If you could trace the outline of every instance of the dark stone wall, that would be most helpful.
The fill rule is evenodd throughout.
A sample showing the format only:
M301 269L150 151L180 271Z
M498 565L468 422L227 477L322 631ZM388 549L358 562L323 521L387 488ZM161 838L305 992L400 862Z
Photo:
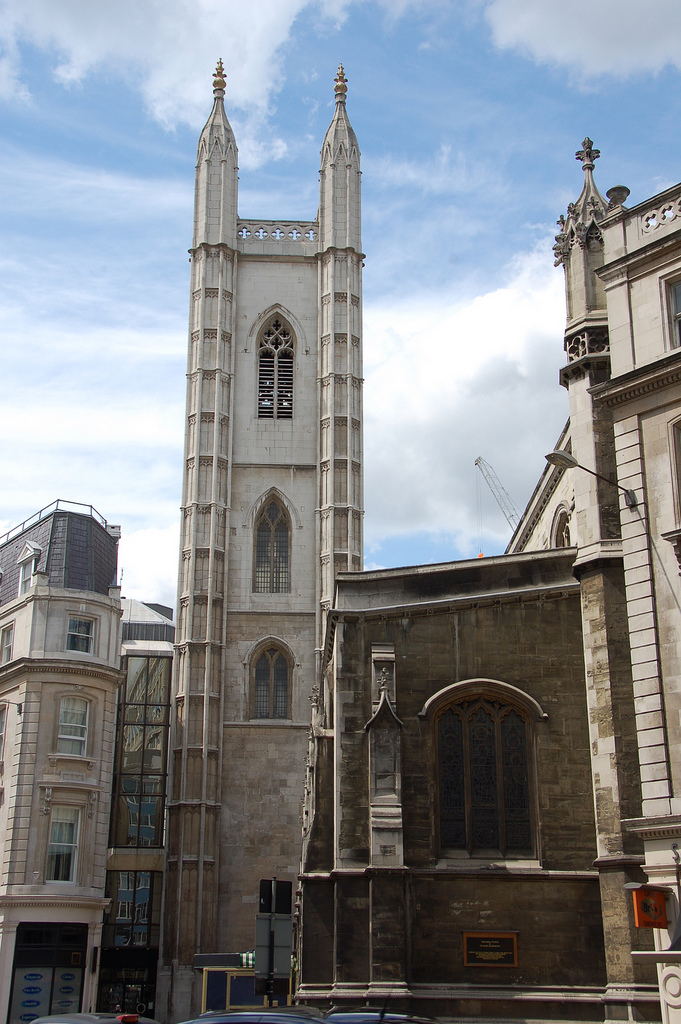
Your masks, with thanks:
M502 680L535 698L549 718L534 724L536 755L536 802L538 814L538 851L545 869L591 869L596 853L579 595L575 591L564 597L442 611L424 615L342 624L342 661L336 687L337 714L342 714L340 783L342 812L340 848L354 850L357 860L368 861L368 741L364 727L371 715L371 643L394 643L396 660L397 713L403 724L403 804L405 864L426 868L438 859L434 726L419 715L429 697L451 683L477 677Z
M343 581L339 581L341 612L336 631L335 674L325 725L336 733L316 740L316 811L309 835L303 879L301 984L360 984L452 985L452 992L427 1011L433 1014L492 1012L509 1016L509 1006L486 1003L477 1009L466 1001L465 987L541 986L574 988L605 986L607 979L599 876L594 864L597 854L579 588L571 574L571 556L553 553L528 560L497 560L495 565L420 569L417 576L386 578L383 610L377 581L367 580L367 605L360 609L362 578L347 579L351 596L343 606ZM536 864L443 858L439 849L435 728L432 720L421 714L428 699L453 683L476 679L496 680L516 687L539 704L546 717L533 722L533 794L536 842ZM377 868L370 864L369 743L365 727L371 716L371 644L394 644L396 712L402 723L402 797L404 868ZM519 959L518 968L464 967L463 931L517 931ZM578 1005L569 1001L564 1011L548 1005L541 1008L547 1016L580 1017ZM333 790L337 787L339 819L334 826ZM511 1015L532 1015L528 1004ZM333 918L335 944L328 936Z

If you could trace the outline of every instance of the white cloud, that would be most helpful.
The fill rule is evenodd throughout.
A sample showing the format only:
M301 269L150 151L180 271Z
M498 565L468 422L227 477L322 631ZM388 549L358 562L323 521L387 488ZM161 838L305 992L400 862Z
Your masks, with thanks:
M498 47L516 49L541 62L550 62L567 66L581 75L596 76L606 73L624 76L644 72L657 72L669 64L681 69L681 27L678 0L598 0L563 0L559 3L540 0L486 0L486 17L492 29L494 41Z
M175 607L177 592L177 570L179 547L179 515L178 521L164 528L148 528L122 534L119 546L119 580L122 574L122 596L143 601L151 601Z
M491 464L518 506L523 507L542 468L544 451L552 444L567 416L567 401L557 382L557 369L561 365L564 312L562 273L553 270L548 241L514 261L506 286L455 306L443 295L417 296L396 307L366 306L365 317L366 538L369 550L380 550L381 539L418 532L444 535L459 547L471 546L476 530L475 459L480 454ZM493 508L493 526L499 536L505 533L505 523Z
M121 74L142 93L149 113L166 128L185 123L196 129L205 121L212 72L218 57L222 57L226 70L230 110L242 110L244 119L235 118L243 167L260 163L265 157L281 156L287 147L280 139L270 139L266 146L260 138L272 98L282 84L281 49L288 39L296 17L308 6L318 6L321 17L331 16L331 6L321 0L251 0L247 5L239 0L138 0L105 4L90 0L5 0L0 11L0 98L28 101L31 89L21 65L21 45L29 44L48 53L53 61L53 78L64 87L80 86L93 71ZM332 16L341 21L347 3L340 2Z

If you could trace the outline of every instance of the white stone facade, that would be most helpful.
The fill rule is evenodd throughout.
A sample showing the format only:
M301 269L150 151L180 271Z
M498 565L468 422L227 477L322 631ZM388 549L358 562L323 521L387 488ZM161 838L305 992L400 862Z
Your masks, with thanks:
M213 110L199 141L192 264L184 491L173 703L164 932L157 1013L176 1021L198 1009L198 982L192 964L194 954L252 949L259 877L296 878L299 869L302 801L311 695L318 676L319 654L336 572L362 568L362 416L360 184L359 149L345 109L346 83L341 68L336 83L336 110L322 149L318 221L240 220L237 215L237 146L223 104L225 81L218 67Z
M36 558L26 591L0 605L0 636L4 640L0 663L0 852L0 1013L9 1011L8 1022L18 1024L22 1011L22 970L27 970L17 943L35 928L48 937L56 927L82 931L82 943L65 959L43 938L44 962L34 957L30 970L38 979L31 982L37 1013L95 1009L97 980L96 954L101 942L116 709L116 691L120 682L119 591L114 585L105 593L55 585L55 570L48 565L55 550L54 528L46 548L35 545ZM17 558L11 544L0 547L0 561L5 577L11 576ZM60 969L71 977L60 996L56 979ZM99 524L92 523L92 530L106 533ZM49 528L49 515L38 525Z

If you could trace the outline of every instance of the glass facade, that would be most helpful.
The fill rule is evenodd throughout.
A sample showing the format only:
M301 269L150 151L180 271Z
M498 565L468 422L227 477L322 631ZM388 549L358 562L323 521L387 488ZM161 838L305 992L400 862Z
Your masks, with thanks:
M110 910L105 914L101 945L108 948L136 947L147 948L158 948L162 883L162 871L107 871L106 896L112 900Z
M117 847L161 847L163 843L171 667L172 659L168 657L129 657L127 661L127 678L119 709L117 756L112 823L111 845Z

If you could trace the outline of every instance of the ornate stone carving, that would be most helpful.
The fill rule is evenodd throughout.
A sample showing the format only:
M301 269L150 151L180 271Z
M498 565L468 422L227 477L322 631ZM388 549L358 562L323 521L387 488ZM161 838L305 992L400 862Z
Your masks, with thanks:
M609 341L608 328L604 326L589 328L571 336L565 338L564 347L570 362L588 355L599 355L609 352Z
M681 196L656 209L652 209L641 217L641 228L644 233L649 233L659 227L669 224L677 218L681 216Z
M52 796L53 792L52 787L46 787L44 792L43 803L41 813L45 815L49 815L51 810L51 806Z

